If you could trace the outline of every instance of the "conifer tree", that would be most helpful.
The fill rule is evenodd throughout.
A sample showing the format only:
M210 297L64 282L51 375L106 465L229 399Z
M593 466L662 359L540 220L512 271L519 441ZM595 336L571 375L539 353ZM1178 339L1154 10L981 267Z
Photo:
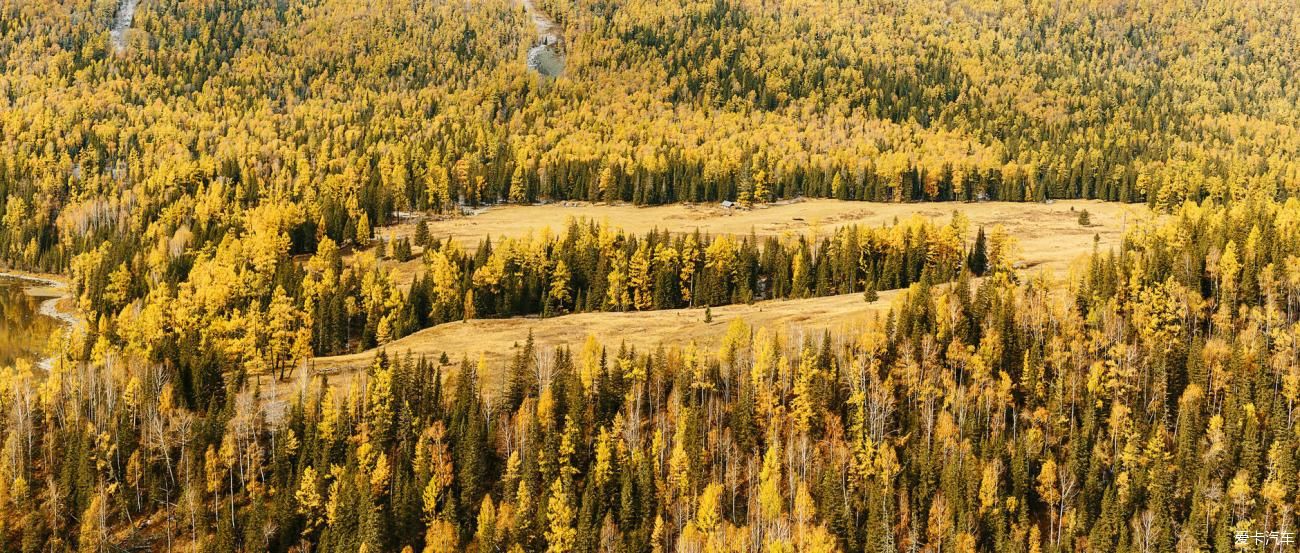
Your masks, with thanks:
M978 276L983 276L988 269L988 260L986 239L983 227L978 228L976 240L967 259L967 266L972 273Z

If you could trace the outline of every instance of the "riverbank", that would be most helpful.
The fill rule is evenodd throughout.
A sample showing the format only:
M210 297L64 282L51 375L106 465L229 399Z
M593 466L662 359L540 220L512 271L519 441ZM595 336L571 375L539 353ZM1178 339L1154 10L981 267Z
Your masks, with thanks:
M71 282L61 275L46 273L39 273L16 270L0 271L0 278L8 278L41 284L43 286L31 287L24 289L31 296L49 298L40 305L40 313L60 321L75 329L83 328L85 322L80 316L75 307L74 298L71 291Z
M60 322L69 334L85 330L85 322L78 313L75 307L75 300L71 291L71 283L64 277L60 275L13 270L0 271L0 278L6 278L37 284L23 288L23 292L32 297L45 298L39 305L38 313ZM57 357L51 355L37 362L38 367L48 372Z
M132 25L134 14L139 3L139 0L122 0L115 15L113 24L110 30L110 39L115 51L120 54L124 51L127 45L127 38L126 34Z

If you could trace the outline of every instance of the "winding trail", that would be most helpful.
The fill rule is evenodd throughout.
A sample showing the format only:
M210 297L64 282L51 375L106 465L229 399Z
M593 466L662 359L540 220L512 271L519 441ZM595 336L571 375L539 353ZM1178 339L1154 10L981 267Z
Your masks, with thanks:
M139 3L139 0L122 0L116 13L112 28L110 32L110 40L116 53L122 53L126 47L126 32L131 27L135 11Z

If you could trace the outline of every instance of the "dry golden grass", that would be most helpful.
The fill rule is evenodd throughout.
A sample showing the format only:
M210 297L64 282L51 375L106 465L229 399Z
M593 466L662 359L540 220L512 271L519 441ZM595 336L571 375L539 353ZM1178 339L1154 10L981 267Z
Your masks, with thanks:
M1018 240L1022 274L1060 278L1094 246L1094 235L1101 251L1117 247L1125 227L1151 216L1145 206L1088 201L1059 201L1052 204L991 202L891 204L811 199L747 211L688 205L650 207L591 205L510 206L491 209L474 216L430 222L433 236L453 239L470 248L484 237L520 236L547 227L560 231L571 216L607 222L627 231L641 233L654 227L679 232L731 233L767 236L791 233L822 233L846 224L882 225L917 214L945 223L956 209L970 218L972 236L978 226L1002 225ZM860 294L793 300L778 300L712 308L712 322L706 323L703 308L621 313L580 313L545 319L530 317L452 322L420 331L372 351L312 359L313 371L300 371L292 383L273 383L264 389L270 413L278 413L292 395L308 390L317 375L330 375L332 387L345 389L365 383L355 379L382 348L392 355L438 356L444 352L453 360L486 358L491 368L504 367L531 332L540 351L563 345L577 347L591 334L607 345L623 343L641 349L694 343L703 350L717 348L730 322L739 317L755 328L765 327L788 335L857 328L865 318L883 316L903 291L880 291L878 301L867 303ZM407 284L422 268L419 260L403 263L385 263L398 283ZM504 373L495 370L481 376L486 389L496 390ZM414 225L407 224L381 229L384 234L401 237L414 231ZM1088 209L1092 225L1084 228L1078 224L1078 210Z
M715 347L733 319L741 318L754 327L784 328L790 331L818 331L849 327L865 318L885 313L893 300L901 294L901 289L880 292L878 301L867 303L861 293L797 300L776 300L711 308L712 320L706 323L706 310L701 308L632 312L581 313L549 318L482 319L444 324L422 330L383 346L390 354L436 357L445 352L452 360L459 360L464 356L474 360L483 354L493 366L506 361L514 355L515 347L522 344L531 330L538 346L549 348L566 344L580 345L587 335L594 335L607 345L623 343L643 350L661 345L682 345L694 341L701 347ZM362 353L315 359L317 372L330 373L364 366L374 360L375 350Z
M648 207L578 203L493 207L475 215L428 221L432 236L442 239L450 238L471 249L485 238L517 237L549 227L553 231L563 231L570 218L593 220L639 234L655 228L685 233L698 229L701 233L767 236L824 233L848 224L875 226L887 225L915 214L940 222L949 221L954 211L961 211L971 222L971 239L979 226L1003 225L1019 242L1019 255L1024 267L1042 267L1057 275L1064 274L1072 260L1091 251L1094 234L1100 238L1103 247L1117 244L1125 226L1147 216L1150 211L1143 205L1084 200L1057 201L1051 204L1006 202L884 203L816 199L782 203L749 210L729 210L716 205L679 204ZM397 282L405 288L422 268L418 260L387 264ZM378 233L387 237L404 237L414 234L414 222L381 228ZM1078 224L1078 211L1085 209L1090 213L1092 225L1084 228Z
M825 232L838 226L854 223L877 226L916 214L946 222L957 209L972 221L972 234L978 226L1003 225L1018 241L1021 266L1029 272L1041 271L1058 278L1065 274L1072 262L1093 249L1095 235L1102 250L1117 246L1124 227L1148 216L1146 206L1087 201L1060 201L1050 204L1005 202L893 204L810 200L745 211L687 205L652 207L589 205L510 206L491 209L475 216L431 222L430 229L435 236L450 237L470 247L484 237L519 236L548 226L559 231L570 216L605 221L631 232L668 227L671 231L768 235ZM531 318L491 319L441 325L421 331L383 346L392 354L438 355L445 352L453 359L486 355L489 362L507 360L531 330L540 347L579 344L588 335L595 335L608 345L623 342L642 349L695 341L701 347L715 347L731 319L742 317L754 327L817 330L842 327L887 309L898 291L883 291L878 301L867 304L859 294L797 300L777 300L714 308L712 323L704 323L704 309L693 309L624 313L583 313L545 319ZM357 354L315 359L316 370L328 373L364 366L374 358L375 350ZM395 270L399 282L410 278L419 262L403 264ZM1078 224L1078 210L1088 209L1092 225L1084 228ZM399 236L413 231L413 224L384 229Z
M706 310L701 308L635 312L581 313L549 318L523 317L504 319L485 319L448 323L425 329L376 349L356 354L316 358L311 371L297 373L291 383L275 383L271 379L259 380L271 414L276 417L293 396L312 390L314 377L328 374L332 388L344 390L365 386L360 370L371 364L380 348L395 356L425 356L433 361L445 352L456 367L461 359L476 361L482 356L494 370L506 367L531 332L540 351L547 351L559 346L579 347L588 335L593 335L610 348L622 343L642 351L660 346L683 346L694 341L698 347L709 350L718 347L731 322L738 318L755 328L777 329L789 335L854 329L866 319L885 315L892 304L902 296L903 290L880 291L877 301L867 303L861 293L796 300L775 300L711 308L711 322L705 322ZM479 376L489 394L500 388L505 371L495 370Z

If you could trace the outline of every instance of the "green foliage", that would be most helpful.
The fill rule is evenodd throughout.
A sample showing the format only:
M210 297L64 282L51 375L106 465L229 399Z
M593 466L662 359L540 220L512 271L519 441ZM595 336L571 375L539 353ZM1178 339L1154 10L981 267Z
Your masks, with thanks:
M969 271L978 276L984 275L988 269L988 263L987 242L983 226L980 227L974 244L968 255L966 266Z
M642 351L591 340L579 352L526 340L507 366L465 361L452 371L444 397L441 365L382 353L351 385L323 380L296 396L276 419L252 382L232 379L213 401L190 408L176 402L179 376L140 359L55 365L45 383L7 370L3 408L13 411L26 396L39 403L25 423L9 417L0 428L18 456L0 458L0 502L40 505L56 492L66 506L33 518L11 510L0 527L0 547L15 548L20 540L97 546L142 523L149 543L197 539L216 548L286 551L304 542L323 549L467 549L586 550L599 543L643 551L647 544L704 548L756 538L768 548L874 551L879 547L1072 550L1085 537L1098 548L1145 541L1158 548L1219 546L1222 532L1255 527L1278 510L1294 508L1296 463L1286 407L1300 392L1293 347L1299 326L1300 202L1263 198L1229 208L1189 204L1167 217L1136 225L1119 252L1096 252L1073 284L1077 301L1061 302L1036 280L1022 287L1006 271L935 286L925 277L901 292L889 315L834 333L758 329L734 320L716 356L689 343ZM75 392L86 379L103 382L113 401ZM87 411L107 414L98 424L81 418Z
M1294 3L1235 1L1202 8L1190 3L1149 3L1119 12L1091 3L1003 5L813 1L796 10L759 9L745 2L634 1L547 6L574 49L565 78L541 81L522 64L529 23L514 0L487 0L476 4L326 1L322 3L216 0L178 5L141 3L120 53L106 41L113 2L35 0L5 7L0 43L7 63L0 79L5 108L0 121L0 260L28 268L62 272L76 256L108 240L120 245L114 260L134 260L185 226L194 236L178 250L195 253L220 241L240 212L275 198L299 202L310 216L290 228L295 252L309 253L323 235L342 245L363 244L399 210L451 212L485 203L575 199L646 204L733 199L758 202L803 196L894 201L909 200L1096 198L1174 206L1185 200L1238 198L1248 188L1283 197L1294 192L1297 110Z
M33 0L0 4L0 264L69 275L88 326L44 373L25 365L0 369L0 550L411 551L978 550L1001 551L1230 550L1232 531L1276 529L1296 513L1295 406L1300 397L1300 204L1298 200L1295 2L1152 3L802 2L777 9L740 1L538 2L564 26L572 52L566 77L541 80L522 67L527 22L514 0L463 2L209 0L141 3L121 52L108 40L114 2ZM1148 202L1170 215L1135 227L1118 252L1095 252L1063 298L1039 279L1016 285L1013 239L995 227L966 250L964 231L914 220L880 230L849 226L813 238L759 239L652 231L641 236L576 221L563 236L485 242L472 254L430 235L424 220L490 204L580 200L650 204L736 200L746 207L801 196L880 201L1081 198ZM576 357L568 345L525 343L506 367L377 355L365 373L313 378L309 357L372 348L430 324L483 317L705 306L755 301L859 293L870 301L879 289L903 289L888 315L831 333L751 328L736 320L723 352L688 343L644 351L591 341ZM384 237L399 212L418 212L414 243ZM379 260L416 258L424 270L407 286Z

